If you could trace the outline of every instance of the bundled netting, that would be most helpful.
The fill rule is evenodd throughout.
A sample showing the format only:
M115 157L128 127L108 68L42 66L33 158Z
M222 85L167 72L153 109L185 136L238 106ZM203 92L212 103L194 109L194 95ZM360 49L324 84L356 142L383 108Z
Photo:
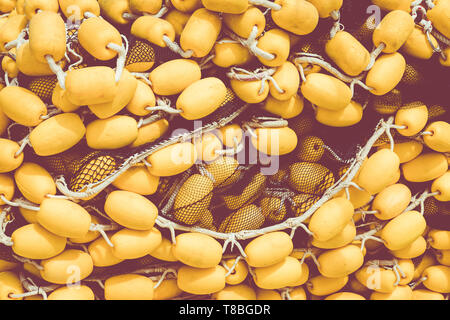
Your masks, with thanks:
M450 130L448 110L449 70L448 2L444 1L322 1L318 0L262 1L192 1L191 6L173 0L162 3L121 0L88 1L75 12L56 0L44 4L28 0L25 8L19 1L0 16L0 51L3 56L0 89L0 283L8 288L0 299L195 299L443 299L450 291L443 278L450 279L449 252L449 174Z

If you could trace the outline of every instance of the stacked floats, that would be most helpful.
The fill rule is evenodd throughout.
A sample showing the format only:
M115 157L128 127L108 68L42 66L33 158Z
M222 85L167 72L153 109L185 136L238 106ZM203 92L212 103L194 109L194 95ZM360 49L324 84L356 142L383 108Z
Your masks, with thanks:
M111 276L102 283L105 299L171 299L185 293L217 299L442 299L450 292L449 231L428 228L422 213L409 207L413 199L409 186L398 181L402 178L409 183L431 182L430 196L441 202L449 202L450 184L448 168L450 125L443 121L428 122L428 107L422 104L405 107L396 111L394 128L406 141L378 145L377 150L366 159L350 185L318 208L305 222L311 235L307 249L294 248L293 239L285 231L272 231L248 241L240 257L223 255L222 243L206 233L188 232L178 234L173 242L163 236L156 226L159 209L146 197L156 193L161 178L183 174L199 160L206 162L205 169L214 173L213 180L201 174L192 174L184 183L174 201L175 219L187 225L196 225L213 231L212 212L187 213L182 211L186 205L211 200L207 197L218 184L234 182L225 168L233 170L240 164L232 157L219 155L223 149L239 147L246 129L235 124L222 127L218 132L166 147L148 156L143 164L132 167L112 182L114 190L107 195L103 209L107 217L94 215L77 202L57 194L57 186L51 174L39 164L25 161L24 148L28 143L35 154L44 157L57 155L84 141L92 150L114 150L139 147L156 141L167 133L170 125L168 119L149 120L155 111L192 120L205 118L222 107L230 90L243 101L284 119L300 118L307 101L314 106L316 122L333 127L347 127L360 123L365 107L354 99L355 84L376 96L383 96L396 88L405 73L405 55L429 60L435 52L443 53L439 64L448 68L449 48L441 48L431 31L424 32L415 23L411 1L371 1L387 12L372 35L374 49L371 53L352 35L339 27L339 13L344 1L296 0L256 1L248 0L220 1L213 0L171 1L169 9L160 1L109 0L97 1L6 1L0 1L0 10L8 14L0 18L0 50L5 53L2 62L6 85L0 91L0 206L17 205L17 190L27 200L19 202L20 212L28 224L1 238L23 264L0 260L1 299L23 298L24 282L15 271L21 268L53 286L48 299L95 299L95 294L85 281L97 267L107 267L149 255L174 266L175 279L163 278L158 281L142 274L132 273ZM316 181L306 181L294 173L317 169L320 152L310 146L321 140L314 136L301 141L293 129L283 126L255 128L251 142L262 153L278 156L289 154L298 147L307 150L289 170L288 183L302 198ZM129 26L130 34L156 47L175 52L179 57L155 65L153 60L126 65L127 42L119 31ZM339 70L320 57L294 53L293 47L316 29L322 18L335 21L324 51ZM64 18L80 22L77 32L78 44L97 62L117 61L115 68L103 65L78 66L66 58L68 45ZM52 107L31 90L15 85L14 79L20 74L30 77L56 76L57 80L51 95ZM254 205L240 208L240 215L255 215L247 229L259 229L267 217L281 223L282 219L269 212L280 205L268 198L261 201L262 212ZM439 0L427 11L426 16L443 37L450 37L448 19L449 1ZM30 128L28 138L20 143L5 137L11 123ZM392 260L367 260L366 254L382 247L391 254ZM226 70L226 77L203 76L204 66L209 61L220 70ZM366 214L374 214L368 231L359 234L361 225ZM83 289L78 291L64 285L73 281L73 268ZM205 193L193 195L191 190L206 183ZM229 200L238 209L247 199ZM268 25L264 6L269 8L272 27ZM95 120L85 124L85 113L95 116ZM72 249L73 244L85 245L85 250ZM228 233L226 222L219 232ZM173 160L173 153L185 161ZM317 196L317 200L335 180ZM249 65L259 66L247 71Z

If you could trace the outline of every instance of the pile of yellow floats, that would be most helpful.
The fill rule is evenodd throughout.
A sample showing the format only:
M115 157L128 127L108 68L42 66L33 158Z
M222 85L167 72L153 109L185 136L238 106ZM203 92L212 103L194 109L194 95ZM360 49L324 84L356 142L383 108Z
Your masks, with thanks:
M342 26L340 11L347 0L0 0L0 48L2 73L0 91L0 299L94 300L237 299L260 300L379 300L444 300L450 295L450 215L440 229L427 225L423 202L430 197L445 208L450 200L450 122L431 119L428 102L407 104L387 113L379 103L375 108L383 119L374 132L384 140L370 141L337 178L319 162L325 151L320 136L302 135L291 125L301 120L305 109L312 107L315 123L336 128L354 126L362 121L366 105L354 95L359 88L371 96L383 96L394 92L404 76L409 57L426 60L434 58L441 69L450 67L450 0L373 0L366 3L378 6L380 21L372 33L372 47L368 48ZM199 121L225 109L230 95L246 106L244 113L273 116L240 123L215 121L215 130L170 143L147 154L118 174L92 166L94 174L102 175L108 187L102 206L93 211L85 203L104 191L71 190L43 164L29 159L57 156L81 144L94 151L135 153L166 138L176 120ZM241 164L235 157L247 133L254 149L269 156L293 155L296 162L272 176L293 193L291 200L302 207L301 214L287 221L285 197L258 197L255 191L265 187L266 177L256 173L242 194L223 197L224 205L234 213L217 226L211 199L217 187L233 187L240 177L232 175ZM173 222L152 199L167 177L181 176L190 172L172 198ZM327 22L331 26L327 40L321 42L326 57L298 49L303 39ZM158 263L133 270L122 268L101 278L94 277L95 271L146 258ZM23 79L35 79L53 77L50 94L46 97L38 90L20 85ZM154 57L130 62L131 37L137 39ZM20 141L13 140L10 130L16 125L30 132ZM296 228L305 229L305 245L299 248L294 236ZM422 182L425 187L420 195L412 191L414 185ZM12 231L8 226L23 219L23 223Z

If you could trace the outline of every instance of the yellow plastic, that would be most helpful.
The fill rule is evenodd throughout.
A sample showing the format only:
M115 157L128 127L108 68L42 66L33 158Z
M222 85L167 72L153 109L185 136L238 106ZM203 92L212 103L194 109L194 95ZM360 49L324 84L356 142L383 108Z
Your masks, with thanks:
M129 112L135 115L140 116L145 116L152 112L144 109L147 107L154 107L156 104L156 99L151 87L142 81L137 81L137 86L133 97L126 107Z
M214 56L211 61L216 65L223 68L228 68L232 66L237 66L244 65L250 62L253 58L248 49L239 43L229 42L231 39L227 37L222 38L223 42L217 42L214 47Z
M351 34L345 31L339 31L333 38L326 43L325 50L328 56L346 73L351 76L357 76L366 69L370 61L370 54L366 48Z
M368 159L362 166L358 177L356 183L367 191L373 195L378 193L388 186L394 179L398 171L400 163L399 158L394 152L389 149L383 149L376 152L368 158Z
M293 244L292 240L287 233L279 231L277 232L271 232L258 237L251 241L245 248L245 252L247 256L246 260L249 265L253 267L266 267L277 264L282 261L288 256L290 255L293 249Z
M11 175L3 173L0 173L0 195L4 196L7 199L11 201L14 195L15 191L15 185L14 180ZM2 200L0 198L0 206L7 204Z
M240 14L231 14L223 13L223 21L228 28L240 37L246 40L250 35L255 25L258 30L256 37L260 36L264 30L266 25L266 21L265 17L263 13L258 7L250 6L246 11Z
M186 24L189 19L190 15L184 12L175 9L171 9L164 17L164 19L171 23L175 31L176 38L180 36Z
M188 141L184 143L179 143L169 146L157 151L148 157L147 160L152 166L148 169L152 175L163 177L176 175L185 171L191 167L197 161L197 154L194 145Z
M48 300L68 300L72 301L85 300L91 300L89 301L95 300L95 296L91 288L85 285L73 285L71 286L66 286L58 288L50 293L48 296Z
M411 56L420 59L426 60L430 59L433 55L434 51L425 33L422 28L417 27L416 25L408 39L402 47L402 51ZM428 34L435 48L438 46L438 42L432 34Z
M347 224L342 230L342 231L332 238L326 241L319 241L314 238L312 239L311 244L317 248L328 249L333 249L341 247L350 244L356 236L356 228L354 223L351 219Z
M195 120L200 119L210 114L219 108L226 98L227 89L224 83L219 78L213 77L208 77L194 82L184 89L182 93L178 97L176 104L177 109L182 110L180 115L187 120Z
M297 94L295 94L287 100L281 101L276 99L271 96L268 96L263 107L263 109L275 115L277 115L287 120L288 119L294 118L301 114L304 108L304 98Z
M160 260L164 261L173 262L178 261L178 260L173 254L172 249L173 245L171 241L166 238L162 237L162 240L159 246L151 252L150 251L150 255Z
M319 265L320 263L319 271L323 276L331 278L335 278L344 277L356 271L363 265L364 261L364 256L359 246L350 244L340 248L325 251L318 258ZM345 264L341 263L345 260Z
M1 260L0 258L0 272L8 271L16 268L19 264L17 263L4 260Z
M18 188L24 197L28 200L34 203L40 204L44 199L46 195L56 195L56 186L54 181L51 175L46 169L39 165L35 163L29 162L24 163L15 171L14 176L15 182Z
M154 294L154 282L150 278L143 275L135 274L123 274L108 278L104 284L105 287L104 292L106 300L153 300Z
M55 12L43 11L35 14L31 19L29 23L29 39L30 49L35 58L42 63L47 63L46 56L49 55L57 62L63 59L66 51L66 32L64 20Z
M375 62L372 68L368 72L366 77L365 84L372 89L370 92L375 95L380 96L384 95L394 89L403 77L406 67L406 62L404 57L400 53L396 52L395 53L385 54L380 56Z
M151 230L155 224L155 220L158 214L158 209L150 200L143 196L136 193L118 190L110 193L106 199L104 207L105 213L117 223L127 228L135 230Z
M135 166L130 168L113 181L112 185L121 190L128 191L136 193L143 195L151 195L155 193L157 189L159 184L160 178L151 174L148 169L144 166Z
M99 17L92 17L87 19L83 20L78 30L78 37L80 45L90 54L95 58L104 61L113 59L117 56L118 52L107 47L111 43L122 47L122 39L118 30L111 24L105 20Z
M60 87L58 83L57 83L53 91L52 96L52 101L53 105L54 105L63 111L68 113L73 112L79 109L81 106L73 104L73 103L69 101L67 97L66 90L64 90Z
M420 106L408 108L402 108L397 111L395 118L395 125L402 126L406 126L406 129L397 129L400 134L406 136L411 136L415 135L421 131L425 126L428 120L428 109L426 105L420 105Z
M412 290L409 285L404 285L402 286L397 286L394 290L394 291L390 293L386 293L374 292L370 295L370 300L411 300L412 298Z
M86 129L86 139L87 143L90 148L103 150L105 149L110 150L122 148L130 144L137 139L138 133L137 121L131 117L123 115L118 115L107 119L103 119L95 120L88 125Z
M8 18L0 27L0 51L3 52L7 51L4 46L9 42L17 39L18 36L28 23L27 18L23 15L13 15Z
M197 268L212 268L219 264L222 258L222 247L220 243L210 236L200 233L192 232L189 232L178 235L176 238L176 242L172 248L173 255L180 261L186 265Z
M266 82L263 92L260 92L263 84L261 80L242 81L235 79L231 79L230 84L233 91L239 98L245 102L254 104L263 102L269 95L269 87ZM240 74L239 72L236 73Z
M259 128L255 130L256 138L252 137L251 141L253 146L259 151L266 154L278 156L279 155L285 155L293 151L296 147L298 142L298 138L295 132L291 128L287 127L283 127L281 128Z
M91 256L87 253L81 250L68 249L57 256L41 261L42 270L40 270L41 277L46 281L57 284L73 284L86 278L93 272L93 262Z
M414 29L415 25L414 20L410 14L401 10L393 10L384 16L384 17L375 29L372 36L373 44L377 47L383 42L386 46L383 50L384 53L393 53L400 49L401 46L408 40Z
M188 293L200 295L207 294L211 294L219 291L225 288L225 277L226 271L222 266L217 266L210 268L202 268L204 269L189 267L191 266L183 266L178 269L177 284L179 288L183 291Z
M139 231L137 230L123 229L115 233L110 239L114 246L112 249L113 255L121 259L137 259L145 256L157 248L161 243L162 239L161 232L155 228L150 229L152 230Z
M163 2L162 0L153 0L149 1L143 0L130 0L130 8L133 12L137 13L141 13L156 14L161 9Z
M209 10L219 12L233 14L240 14L246 11L249 5L248 0L201 0L202 3L205 8Z
M303 0L276 0L275 3L281 5L281 10L271 10L272 19L278 26L288 31L298 35L305 35L314 31L319 21L319 13L316 7L310 2Z
M323 300L365 300L367 299L363 296L353 292L340 292L330 295Z
M202 3L201 0L171 0L172 5L179 11L189 13L194 11L202 7Z
M194 60L186 59L174 59L161 64L150 72L149 79L151 82L153 91L158 95L168 96L178 94L195 82L201 80L201 70L198 64Z
M175 39L175 30L172 25L166 20L149 15L145 15L140 17L134 21L131 27L131 34L139 38L147 40L147 41L160 47L167 47L167 45L163 38L165 36L169 38L172 43Z
M414 159L421 154L421 153L423 149L423 144L419 142L414 140L410 140L410 141L395 143L394 146L394 151L397 155L399 157L400 161L401 164L407 162L408 162ZM385 144L377 148L379 149L377 150L390 148L390 144Z
M404 248L398 250L394 250L390 252L396 257L402 259L412 259L420 256L424 253L425 253L427 247L427 243L424 237L423 236L419 236L419 237L407 246Z
M293 63L287 61L277 68L275 74L274 72L273 78L283 92L281 94L272 82L269 83L269 89L270 95L276 99L281 100L288 100L297 93L300 83L300 78L299 73L297 69Z
M240 285L227 286L220 291L213 294L212 297L213 300L256 300L256 294L255 289L245 284L238 284Z
M302 82L301 91L304 97L316 106L329 110L334 111L342 110L351 103L352 95L350 88L342 81L332 76L320 73L311 73L306 76L306 81Z
M86 244L91 242L97 239L100 235L101 234L97 231L88 231L87 234L82 237L76 238L69 238L70 242L75 243ZM100 224L100 222L98 218L96 216L92 215L91 218L91 223L94 224Z
M248 269L247 265L244 261L240 260L241 261L238 261L232 273L226 277L226 280L225 280L228 285L236 285L242 283L247 277L249 272ZM225 263L229 269L230 268L234 265L236 259L231 259L225 260Z
M309 223L308 227L313 234L314 239L320 242L328 241L337 236L342 232L353 216L354 210L352 203L345 198L335 198L326 202L313 214Z
M335 111L330 110L322 107L318 107L315 116L316 120L320 123L328 126L335 127L347 127L352 126L360 122L363 116L363 109L362 105L357 102L352 100L347 106L342 109Z
M435 249L442 250L450 250L450 231L444 230L435 229L431 229L428 233L427 237L427 241L430 245L432 247Z
M175 279L164 279L158 288L154 289L154 293L153 300L169 300L177 297L183 293L181 289L179 287L178 289L177 280Z
M41 116L47 115L47 108L43 101L35 94L27 89L16 86L10 86L0 90L0 107L5 115L19 124L30 127L34 127L42 122ZM21 104L21 108L17 108L17 104Z
M129 4L129 0L98 0L101 9L102 15L112 21L113 23L123 25L129 24L130 21L122 17L124 13L132 13Z
M30 135L30 142L36 154L43 156L48 156L60 153L69 149L75 145L84 137L86 130L83 123L78 115L74 113L61 113L46 120L33 129Z
M333 278L329 278L319 275L312 278L307 282L306 287L311 294L319 296L324 296L332 294L337 292L343 288L348 282L349 278L348 276Z
M220 33L222 27L222 23L218 14L204 8L200 8L193 12L186 24L180 36L180 46L184 51L191 50L193 51L193 56L199 58L204 57L210 53ZM201 37L202 41L198 41Z
M428 289L440 293L450 293L450 267L442 265L437 265L435 266L431 266L427 268L423 271L422 276L428 278L422 284Z
M105 119L115 115L123 109L132 99L136 90L138 81L136 79L127 69L124 69L122 73L121 77L115 87L116 93L112 101L96 104L89 104L89 108L97 117L101 119Z
M448 164L447 159L442 153L433 152L429 152L421 155L413 160L406 163L402 164L402 172L405 179L410 182L421 182L430 181L440 177L447 172L448 168Z
M37 219L40 225L41 225L51 232L62 237L75 238L85 236L89 230L91 222L91 216L82 206L69 200L51 198L47 198L42 201L39 212L37 214ZM60 215L62 211L65 215Z
M257 287L264 289L278 289L286 287L291 286L299 281L302 275L302 268L298 259L288 256L281 261L275 264L268 266L264 267L260 267L253 269L254 275L254 280Z
M20 147L19 144L14 141L7 139L0 138L0 149L2 150L2 154L0 156L0 173L5 173L10 172L18 168L22 164L24 156L22 152L18 157L14 156Z
M424 289L414 289L412 295L412 300L445 300L444 295L430 290Z
M66 245L66 238L58 236L48 231L39 225L37 224L29 224L15 230L12 234L11 239L13 243L12 249L14 253L20 256L31 259L47 259L56 256L64 250Z
M424 135L423 138L426 145L430 148L435 151L442 152L450 152L450 123L443 121L435 121L425 128L425 132L431 132L431 135Z
M262 50L270 54L274 55L275 59L267 59L257 55L257 57L260 62L266 66L271 67L278 67L282 65L288 59L290 52L290 39L288 33L282 29L278 29L274 28L269 30L265 32L263 36L258 39L257 47Z
M107 243L102 236L91 243L88 247L88 251L93 261L93 265L96 267L107 267L119 264L121 262L125 260L116 257L113 253L113 248Z
M11 298L10 295L13 294L22 294L24 293L24 289L18 276L15 272L10 271L6 271L4 272L0 272L0 300L22 300L22 298Z
M427 17L432 23L435 28L446 37L450 39L450 17L449 13L450 7L450 2L445 0L436 1L435 6L431 9L427 11Z
M115 71L111 68L104 66L95 66L93 67L89 67L78 69L73 69L67 72L66 81L65 80L67 99L73 104L81 106L86 105L92 105L112 102L117 94L117 88L115 80Z
M379 212L374 215L379 219L382 220L389 220L397 216L403 212L407 207L410 204L412 195L410 189L406 185L402 184L395 184L385 188L384 190L377 194L372 204L371 210L375 210Z
M376 5L382 9L382 10L389 11L398 10L402 10L409 13L411 10L411 0L372 0L372 3Z
M384 241L386 247L391 250L397 250L405 248L418 238L424 231L426 226L426 222L424 218L420 212L414 211L409 211L401 214L391 220L385 225L381 231L380 236Z
M58 0L60 8L65 17L73 21L78 21L83 19L86 12L89 12L97 16L101 15L100 14L100 6L96 0Z
M134 142L130 146L131 148L135 148L145 144L150 143L155 141L166 133L169 127L169 122L165 119L161 119L150 124L142 126L138 130L138 136Z

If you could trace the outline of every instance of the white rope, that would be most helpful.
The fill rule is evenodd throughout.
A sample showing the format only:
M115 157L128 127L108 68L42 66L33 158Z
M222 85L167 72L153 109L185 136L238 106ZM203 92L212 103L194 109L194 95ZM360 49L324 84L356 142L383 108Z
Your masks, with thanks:
M131 21L136 20L140 17L141 17L141 16L134 14L126 12L122 14L122 19L123 17L126 21L127 20Z
M217 155L224 156L233 156L243 151L245 147L245 144L243 140L242 140L240 144L239 141L238 142L237 137L233 137L234 147L220 150L215 150L215 154Z
M238 263L244 257L240 256L237 256L239 257L236 257L234 262L232 266L230 267L228 267L226 263L223 260L222 265L227 271L226 275L225 273L225 278L232 274L234 271Z
M157 289L162 283L165 278L166 278L167 274L171 273L175 275L175 277L177 277L177 273L175 269L167 268L163 273L156 284L154 285L153 289Z
M83 57L76 52L71 48L72 42L69 42L66 47L68 52L72 54L79 59L75 62L69 65L68 70L72 70L75 67L79 65L84 61ZM68 60L69 63L70 61L70 59L66 59Z
M333 67L330 63L326 62L323 58L317 55L313 56L308 55L310 54L300 53L296 53L297 58L294 58L293 62L297 65L301 63L307 63L321 66L323 68L330 73L342 81L349 83L350 83L356 79L357 80L361 80L363 76L355 77L350 77L346 75L345 75L337 69Z
M14 40L9 42L4 45L5 49L9 51L10 50L13 48L16 48L17 50L25 43L29 41L24 39L27 35L28 31L28 27L27 27L23 29L22 29L17 38L17 39Z
M423 282L427 280L429 278L425 277L421 277L420 279L415 282L410 283L409 285L412 290L413 290Z
M305 75L303 66L299 63L295 65L297 66L297 68L299 71L302 81L302 82L306 82L306 77Z
M27 135L24 139L19 142L20 147L19 148L14 155L15 158L19 157L22 153L27 145L30 146L31 146L29 138L29 135Z
M12 254L13 257L18 261L23 263L27 263L33 265L36 269L40 270L44 270L44 267L35 261L24 257L19 256L15 254Z
M138 129L142 127L155 122L163 118L164 117L160 114L162 113L156 113L158 114L154 114L146 118L142 118L142 117L139 119L137 127L138 127ZM145 158L143 162L145 163Z
M361 248L360 246L361 251L363 251L365 247L365 242L368 240L372 240L383 243L384 245L384 241L383 240L379 238L374 236L380 229L381 228L381 224L376 225L375 229L373 229L365 233L357 235L353 240L356 241L361 241Z
M274 60L275 56L274 55L263 50L258 47L257 46L258 42L256 38L258 33L258 27L254 26L248 38L247 39L243 39L238 36L232 32L225 29L225 33L232 39L241 43L244 47L248 48L251 54L255 55L267 60Z
M303 264L305 260L307 257L311 257L318 268L320 268L320 264L317 259L317 258L313 252L311 248L307 248L309 249L301 249L296 251L300 252L304 252L304 253L301 260L300 259L300 264Z
M153 107L146 107L145 110L154 112L155 111L161 111L165 112L169 114L179 114L183 112L181 109L176 109L172 107L171 106L171 101L167 98L163 97L165 98L157 98L156 101L157 105Z
M149 79L149 74L151 73L144 73L132 72L131 74L136 78L144 80L150 87L152 87L152 83Z
M57 75L58 82L61 88L61 89L65 90L65 79L66 75L64 71L62 69L59 64L56 64L52 56L50 55L46 55L45 58L52 72Z
M382 52L386 47L387 46L383 43L380 43L378 47L373 50L370 54L370 61L368 65L364 70L365 71L366 71L370 70L373 66L377 58Z
M53 116L54 116L63 112L62 110L56 107L49 110L49 112L45 115L41 115L40 118L42 120L46 120L52 117Z
M360 80L358 79L354 79L350 84L351 94L352 92L352 98L354 95L354 86L357 84L363 88L364 89L368 91L370 91L374 89L370 87L369 87L364 83Z
M290 292L294 289L290 288L284 288L281 293L281 296L282 300L292 300L291 295L290 297Z
M257 69L253 72L245 69L236 67L232 67L227 74L229 78L241 81L252 81L259 80L261 81L261 85L260 89L258 93L260 95L264 92L266 85L266 81L270 81L274 86L277 91L282 94L284 93L284 90L280 88L280 87L276 81L272 76L276 70L272 68L268 69Z
M5 196L4 194L0 194L0 199L8 205L11 206L16 207L20 207L29 210L35 211L39 211L40 209L40 207L38 207L30 205L30 203L23 199L16 199L13 201L8 200Z
M249 0L248 2L256 6L261 6L277 11L281 10L281 5L280 5L268 0Z
M186 51L182 50L182 49L177 43L172 41L170 38L165 35L163 35L163 40L168 48L172 51L180 55L181 57L186 58L190 58L193 56L194 52L190 49Z
M38 287L31 278L27 277L25 280L25 278L22 273L21 273L19 277L21 282L23 286L27 291L27 292L20 294L10 294L9 297L17 299L19 299L31 296L38 295L42 295L43 299L47 301L47 291L50 291L56 289L57 285L52 285L44 287Z
M241 254L244 258L247 258L247 256L244 250L240 244L236 239L236 235L234 233L230 233L228 237L226 238L224 243L223 246L223 253L225 252L227 248L229 243L231 243L231 246L230 251L233 251L235 244Z
M424 203L426 199L440 194L440 192L438 191L431 193L426 190L418 197L416 196L419 194L414 195L411 199L411 201L410 205L403 211L406 212L410 211L414 209L418 206L420 205L420 212L423 216L424 212Z
M11 208L9 207L4 207L0 214L0 243L6 246L12 247L13 243L10 237L5 234L6 228L6 226L11 222L6 220L7 213L8 215L9 213Z
M337 32L342 31L344 30L344 26L340 21L340 12L335 10L333 11L332 11L330 15L331 15L332 19L335 21L330 31L330 38L333 39L337 33Z
M125 44L122 43L120 46L114 43L108 43L106 47L118 53L118 56L116 64L116 75L115 79L118 83L122 75L124 67L125 67L126 57L128 52L129 46L127 38L123 35L121 35L122 39L123 39Z
M435 5L433 1L434 0L425 0L426 3L428 7L429 8L431 9L435 7Z
M87 19L95 17L97 17L96 15L91 12L87 11L84 13L84 17Z
M117 230L119 226L115 226L111 225L110 226L106 225L95 224L91 223L89 230L89 231L98 232L100 233L110 247L114 247L113 243L110 240L105 231Z

